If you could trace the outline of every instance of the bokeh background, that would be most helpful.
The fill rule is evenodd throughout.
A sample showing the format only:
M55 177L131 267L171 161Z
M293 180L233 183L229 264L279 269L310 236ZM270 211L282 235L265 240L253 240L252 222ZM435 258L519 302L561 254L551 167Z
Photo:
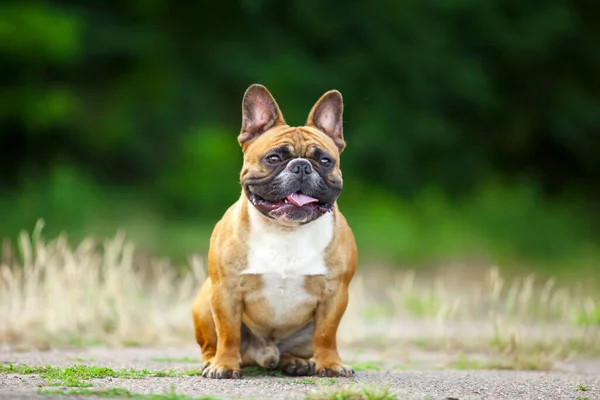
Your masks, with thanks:
M303 124L313 103L328 89L340 89L345 99L345 135L348 146L341 159L346 185L339 204L357 235L363 268L376 265L423 267L454 261L598 281L600 164L600 67L598 7L587 0L528 1L506 0L491 2L461 0L437 1L254 1L178 3L159 0L136 1L77 1L3 1L0 6L0 236L14 240L21 229L32 230L37 219L44 218L46 237L65 231L73 242L88 236L106 237L121 227L143 252L182 261L191 253L205 253L213 225L240 193L238 178L242 160L236 137L240 128L242 94L255 81L269 87L290 125Z

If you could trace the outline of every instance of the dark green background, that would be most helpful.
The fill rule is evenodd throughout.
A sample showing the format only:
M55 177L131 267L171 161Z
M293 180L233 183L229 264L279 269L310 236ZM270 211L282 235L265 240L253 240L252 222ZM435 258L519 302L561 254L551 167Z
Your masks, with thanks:
M14 238L20 229L32 229L37 218L45 218L47 237L65 229L73 237L111 234L121 226L148 252L182 259L191 251L205 251L211 227L240 193L238 178L242 155L235 139L240 129L241 98L247 86L258 81L270 88L290 125L303 124L312 104L327 90L337 88L344 95L346 148L342 161L346 187L339 203L355 230L364 260L410 265L452 260L491 260L507 267L535 266L550 271L596 271L598 256L598 195L600 191L600 8L595 1L571 0L539 1L498 0L300 1L175 2L148 0L144 1L2 2L0 11L0 234Z

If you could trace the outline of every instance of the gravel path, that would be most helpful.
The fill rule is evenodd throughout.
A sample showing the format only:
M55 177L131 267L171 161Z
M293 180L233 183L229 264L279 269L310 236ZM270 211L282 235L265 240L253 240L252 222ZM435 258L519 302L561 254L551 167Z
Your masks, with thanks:
M169 377L151 377L140 379L104 378L90 381L95 389L123 388L135 394L166 393L172 390L179 394L197 397L211 395L221 398L286 399L302 399L313 393L329 392L349 387L381 388L386 386L401 399L600 399L600 359L583 362L560 365L557 370L545 371L441 370L434 367L425 368L413 369L384 368L380 371L358 371L354 378L340 379L312 379L281 377L255 377L247 376L240 380L219 381L193 376ZM34 352L20 352L0 351L0 364L26 364L30 366L69 366L80 364L110 367L114 369L184 370L197 369L199 353L195 347L168 349L138 348L114 349L91 348L82 350ZM64 396L38 395L37 390L60 389L49 385L46 380L36 375L23 375L2 373L0 377L0 399L68 398ZM342 353L344 360L358 360L357 356L343 348ZM373 359L373 354L362 355L362 360ZM435 354L429 354L429 360L435 359ZM590 390L584 391L578 390L578 386ZM82 396L76 397L69 398L91 398ZM439 358L445 357L438 353Z

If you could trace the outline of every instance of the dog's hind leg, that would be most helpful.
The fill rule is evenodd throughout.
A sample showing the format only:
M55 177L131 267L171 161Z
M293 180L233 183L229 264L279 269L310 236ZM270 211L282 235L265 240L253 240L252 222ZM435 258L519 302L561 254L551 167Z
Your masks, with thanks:
M212 285L210 279L207 279L203 285L192 305L192 313L196 340L201 349L202 359L202 371L206 368L214 357L216 353L217 343L217 335L210 305L211 301Z
M312 359L313 353L313 340L314 324L310 323L295 333L282 340L278 345L281 355L278 368L287 375L302 376L314 375L314 363Z

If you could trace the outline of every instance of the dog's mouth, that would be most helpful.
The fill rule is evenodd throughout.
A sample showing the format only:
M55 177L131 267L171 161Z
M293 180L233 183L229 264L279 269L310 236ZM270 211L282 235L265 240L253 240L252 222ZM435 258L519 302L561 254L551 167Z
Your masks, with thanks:
M316 212L322 214L329 212L333 209L333 203L329 203L323 202L316 198L303 193L300 191L288 194L285 198L272 201L267 200L257 195L250 190L248 190L249 198L252 204L262 212L267 213L274 211L284 212L287 211L297 211Z

